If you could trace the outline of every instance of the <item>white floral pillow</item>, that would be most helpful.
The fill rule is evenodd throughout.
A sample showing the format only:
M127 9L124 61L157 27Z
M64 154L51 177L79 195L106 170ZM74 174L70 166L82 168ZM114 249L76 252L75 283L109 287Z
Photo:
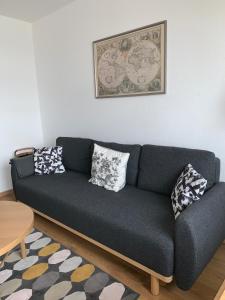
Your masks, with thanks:
M111 190L117 192L125 186L126 182L126 175L127 165L130 153L125 153L117 151L94 144L94 150L93 154L92 159L91 179L88 181L96 185L101 186L108 190Z

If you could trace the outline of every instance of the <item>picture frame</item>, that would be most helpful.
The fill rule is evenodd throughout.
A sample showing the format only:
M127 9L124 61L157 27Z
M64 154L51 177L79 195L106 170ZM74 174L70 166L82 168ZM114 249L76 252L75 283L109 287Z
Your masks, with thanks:
M93 42L94 75L95 83L95 94L96 98L118 97L162 94L166 94L166 56L167 20L156 23L98 40Z

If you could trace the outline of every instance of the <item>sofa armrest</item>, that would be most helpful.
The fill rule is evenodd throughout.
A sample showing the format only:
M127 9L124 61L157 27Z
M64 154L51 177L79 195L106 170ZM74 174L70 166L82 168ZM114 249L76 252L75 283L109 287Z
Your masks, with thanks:
M26 156L18 158L14 158L10 160L11 168L11 173L13 184L15 184L15 183L18 179L33 175L34 173L34 164L33 155L29 155L27 156Z
M213 256L216 250L225 238L225 183L216 183L209 191L207 191L204 195L201 200L194 203L184 211L181 214L177 219L175 225L175 276L178 287L185 290L189 289Z

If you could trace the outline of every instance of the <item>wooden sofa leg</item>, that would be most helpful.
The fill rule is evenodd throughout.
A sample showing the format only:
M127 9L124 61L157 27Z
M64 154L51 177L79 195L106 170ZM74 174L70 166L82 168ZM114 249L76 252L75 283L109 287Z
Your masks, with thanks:
M155 296L159 295L159 279L151 275L151 293Z

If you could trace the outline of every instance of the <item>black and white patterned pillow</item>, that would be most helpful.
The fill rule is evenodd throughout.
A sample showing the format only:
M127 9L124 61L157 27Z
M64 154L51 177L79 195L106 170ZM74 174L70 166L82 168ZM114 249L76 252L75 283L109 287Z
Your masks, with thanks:
M194 202L200 200L200 195L201 197L204 193L205 189L206 189L207 181L204 177L195 170L191 164L188 164L184 169L180 176L179 177L171 195L172 204L175 217L175 219L178 217L183 210Z
M92 160L91 179L88 181L94 184L103 187L108 190L111 190L117 192L121 190L125 186L126 182L126 176L127 164L129 159L130 153L125 153L117 151L94 144L94 150Z
M65 172L65 169L62 162L62 153L63 149L60 145L55 147L44 147L40 149L35 149L34 152L34 158L35 174L38 175L56 174L56 173L60 174Z

